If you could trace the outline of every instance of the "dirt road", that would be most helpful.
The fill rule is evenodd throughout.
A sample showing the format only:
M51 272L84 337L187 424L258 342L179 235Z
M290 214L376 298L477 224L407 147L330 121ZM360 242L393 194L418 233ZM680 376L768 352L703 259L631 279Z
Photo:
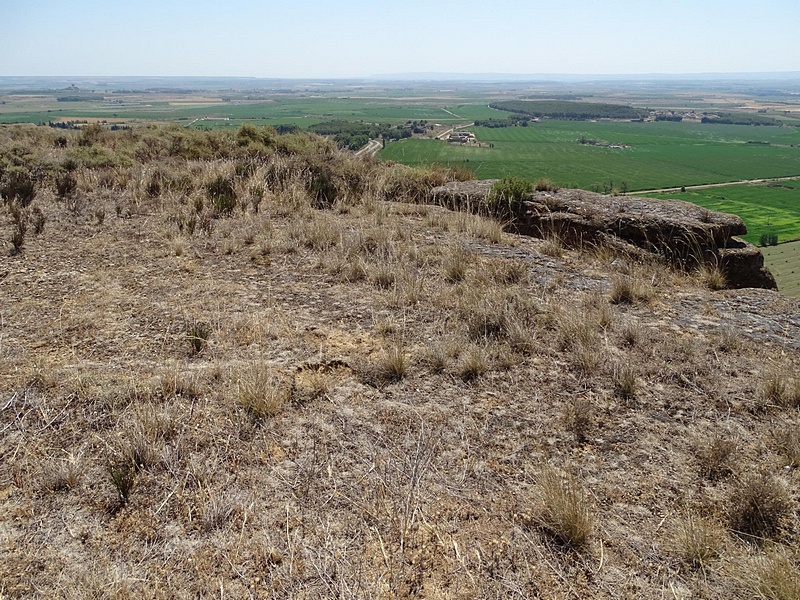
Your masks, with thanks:
M355 154L357 156L374 156L382 149L383 145L381 140L376 139L372 139L364 146L358 150Z
M687 186L681 187L682 186L650 190L639 190L628 192L631 195L650 193L658 193L679 192L683 190L690 190L705 189L735 185L739 185L754 184L796 180L800 179L800 175L795 176L790 176L774 178L758 179L744 180L720 183Z

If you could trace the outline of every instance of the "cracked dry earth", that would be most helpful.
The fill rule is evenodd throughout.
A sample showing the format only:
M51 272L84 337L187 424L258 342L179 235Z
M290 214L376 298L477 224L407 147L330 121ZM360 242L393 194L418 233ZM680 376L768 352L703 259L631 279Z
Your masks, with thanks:
M797 591L798 538L797 403L800 326L799 302L764 290L708 291L699 278L673 272L661 264L633 264L608 252L564 249L556 242L505 234L491 221L430 206L370 202L330 211L282 206L277 195L263 202L259 213L239 212L192 236L180 232L165 201L126 217L73 212L44 193L36 201L48 220L41 235L28 237L23 252L0 261L0 597L130 598L716 598L783 597L765 587L779 566ZM783 502L774 524L748 536L737 517L737 503L755 474L771 484ZM585 516L586 538L572 541L563 530ZM543 486L553 471L566 493L554 499ZM699 559L688 539L696 534L709 552ZM620 286L634 291L621 300L614 293Z

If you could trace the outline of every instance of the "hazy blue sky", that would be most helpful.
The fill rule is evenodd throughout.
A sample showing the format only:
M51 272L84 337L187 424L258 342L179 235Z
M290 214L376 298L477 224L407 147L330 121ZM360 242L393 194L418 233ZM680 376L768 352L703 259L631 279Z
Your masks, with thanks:
M0 75L192 75L282 77L347 77L406 72L631 74L766 71L800 71L800 0L341 0L332 3L319 0L231 0L226 2L199 0L0 0Z

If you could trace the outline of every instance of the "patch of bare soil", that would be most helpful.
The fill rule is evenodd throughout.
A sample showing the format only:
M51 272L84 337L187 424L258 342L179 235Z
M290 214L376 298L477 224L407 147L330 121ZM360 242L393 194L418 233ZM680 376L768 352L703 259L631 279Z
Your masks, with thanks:
M504 234L495 222L434 207L364 200L326 210L312 209L304 193L289 187L190 230L186 220L192 208L165 193L140 203L128 192L93 189L81 183L81 202L67 203L44 191L34 200L47 219L41 234L28 233L21 252L0 258L0 597L469 598L797 598L799 445L798 303L768 291L707 291L702 281L655 263L635 263L603 250L567 250L557 242ZM13 222L5 209L0 224L5 240Z

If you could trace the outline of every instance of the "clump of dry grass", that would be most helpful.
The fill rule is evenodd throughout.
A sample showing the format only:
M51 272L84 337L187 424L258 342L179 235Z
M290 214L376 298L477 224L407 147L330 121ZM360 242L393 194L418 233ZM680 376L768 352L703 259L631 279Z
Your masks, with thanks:
M206 532L223 528L231 519L235 512L236 508L235 504L228 498L220 494L211 494L208 499L201 515L201 529Z
M652 286L637 277L629 275L619 275L612 278L609 294L609 299L612 304L634 304L651 300L653 296L653 290Z
M713 520L707 519L693 513L689 513L677 522L671 542L672 549L682 562L692 568L707 568L710 562L719 556L724 538L724 530L720 524Z
M626 321L620 329L620 336L622 345L626 347L633 347L637 345L641 339L642 333L641 327L637 321Z
M564 254L565 248L564 244L561 238L554 234L545 235L544 241L539 248L540 252L545 255L555 258L559 258Z
M397 344L386 348L376 364L378 375L385 381L397 381L403 378L406 374L408 370L410 362L405 350L401 344Z
M462 281L465 277L469 268L474 261L474 255L462 246L459 245L452 248L444 260L442 266L444 279L449 283L457 283Z
M542 471L537 482L538 501L539 500L537 521L541 528L559 542L570 548L578 550L585 548L589 543L594 521L589 499L574 476L560 472L549 466Z
M727 284L726 276L720 267L716 265L707 265L703 264L698 271L697 276L699 280L704 286L713 291L721 290L726 288Z
M568 351L571 364L576 371L586 376L596 373L604 359L604 353L601 347L598 333L599 325L594 314L588 311L580 312L561 312L556 318L556 335L559 346L562 350Z
M421 358L422 364L428 367L432 373L437 374L444 372L446 368L450 358L448 350L444 344L439 342L427 346L425 351Z
M638 388L638 381L636 377L635 369L629 365L616 365L614 372L614 388L617 395L624 400L629 401L635 398Z
M791 500L785 487L777 478L765 472L757 474L750 474L739 480L732 488L728 497L728 514L730 526L734 531L746 537L758 540L773 537L778 533L784 521L791 513Z
M563 419L567 430L574 434L578 443L584 443L591 427L594 415L594 409L590 396L583 395L572 398L567 404L564 411Z
M125 505L128 501L136 483L137 475L136 467L128 461L124 461L113 462L108 464L107 469L110 480L117 494L117 499L120 505Z
M360 370L363 382L371 386L379 387L385 384L399 381L407 375L411 362L401 341L383 349L377 358L363 365Z
M72 489L76 487L79 481L79 468L73 456L68 459L58 459L54 458L44 467L42 475L42 484L45 489L51 491L63 491Z
M237 402L254 420L259 421L272 417L280 413L289 397L289 391L286 386L272 369L265 365L257 363L244 368L240 373L237 383Z
M764 555L756 558L744 568L737 571L736 575L747 593L752 594L752 597L765 600L797 600L800 596L800 571L788 555L786 551L776 547Z
M396 272L396 266L382 261L381 263L374 265L370 271L370 281L377 287L383 289L388 289L395 285L397 277Z
M503 259L499 260L490 261L484 264L484 268L488 270L490 278L499 285L510 285L519 283L525 280L528 274L529 266L525 261L513 259Z
M700 473L704 477L711 480L717 480L731 473L731 468L732 458L737 446L736 441L730 438L717 434L709 438L705 438L697 444L695 451Z
M468 347L461 357L458 369L459 375L463 381L470 381L483 375L489 370L489 360L485 346L472 344Z
M542 177L536 180L533 185L534 189L539 192L544 191L555 192L559 191L559 187L549 178Z
M800 466L800 428L796 425L787 425L782 427L776 428L773 432L773 439L779 452L788 461L788 465L794 467Z
M800 379L795 379L787 376L785 371L777 369L770 369L766 374L761 385L760 396L763 402L766 407L791 407L795 408L800 407Z
M203 321L195 319L189 319L185 326L186 338L190 346L191 353L196 355L201 353L206 347L211 336L212 328L209 324Z

